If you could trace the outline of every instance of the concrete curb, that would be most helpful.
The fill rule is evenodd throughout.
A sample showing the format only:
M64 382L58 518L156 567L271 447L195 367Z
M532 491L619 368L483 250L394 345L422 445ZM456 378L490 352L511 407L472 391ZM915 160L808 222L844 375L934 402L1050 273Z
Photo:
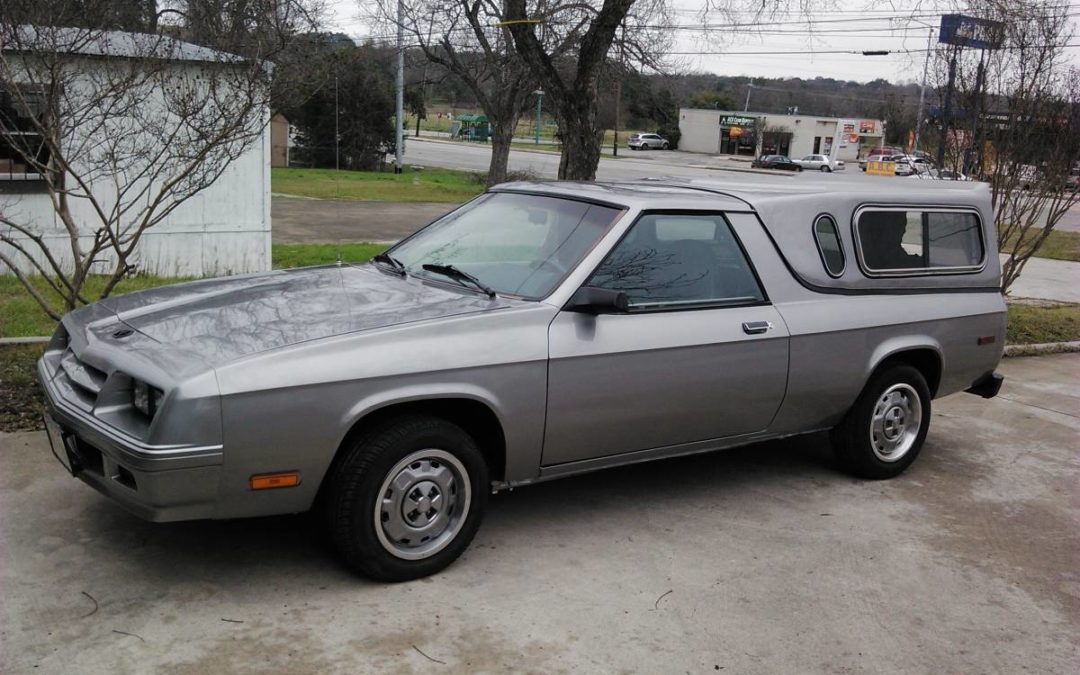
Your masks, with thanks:
M50 341L52 337L46 336L32 336L28 337L16 337L0 338L0 345L19 344L29 344L46 343Z
M1080 352L1080 341L1032 344L1010 345L1005 346L1004 357L1013 357L1032 356L1065 353Z

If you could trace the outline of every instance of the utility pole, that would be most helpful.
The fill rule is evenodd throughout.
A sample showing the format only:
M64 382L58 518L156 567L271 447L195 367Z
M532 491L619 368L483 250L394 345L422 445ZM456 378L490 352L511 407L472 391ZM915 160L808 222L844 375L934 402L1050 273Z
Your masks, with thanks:
M396 122L395 147L395 165L394 170L396 174L400 174L403 169L404 121L404 34L403 19L404 11L403 0L398 0L397 7L397 63L395 109Z
M950 122L951 108L956 72L958 54L960 50L960 46L954 46L950 59L949 72L942 113L940 141L937 153L937 165L939 169L943 169L947 139L948 129Z
M335 153L335 169L340 170L339 147L340 143L339 122L339 92L338 77L335 72L335 139L334 143Z
M537 97L536 112L536 117L534 131L534 143L538 146L540 142L541 122L542 100L544 93L542 89L538 89L533 92Z
M932 47L933 27L928 30L928 44L926 56L924 62L924 70L921 87L916 119L916 127L913 145L913 151L919 149L920 143L922 120L928 74L929 63Z
M619 71L616 78L615 97L615 106L614 115L615 123L613 143L613 156L618 157L618 151L621 103L621 86L625 63L625 23L621 22L620 27L621 31L620 52Z
M744 112L748 111L752 89L754 86L751 81L747 86L747 93L744 105Z

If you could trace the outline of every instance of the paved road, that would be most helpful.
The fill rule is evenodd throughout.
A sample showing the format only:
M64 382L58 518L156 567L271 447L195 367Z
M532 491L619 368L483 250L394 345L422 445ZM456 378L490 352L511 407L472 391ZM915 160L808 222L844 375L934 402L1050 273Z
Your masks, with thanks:
M41 433L0 435L0 671L7 673L365 673L563 672L568 673L1074 673L1080 654L1080 502L1076 498L1080 477L1080 354L1006 360L1003 394L990 402L962 393L937 402L925 453L906 475L889 482L861 482L834 472L822 436L618 469L517 490L492 499L489 516L466 556L438 577L406 584L378 586L353 577L313 540L303 517L172 524L144 524L61 472Z
M272 235L274 243L320 243L397 241L454 208L457 204L437 203L367 202L352 200L332 200L310 199L275 195L272 199Z

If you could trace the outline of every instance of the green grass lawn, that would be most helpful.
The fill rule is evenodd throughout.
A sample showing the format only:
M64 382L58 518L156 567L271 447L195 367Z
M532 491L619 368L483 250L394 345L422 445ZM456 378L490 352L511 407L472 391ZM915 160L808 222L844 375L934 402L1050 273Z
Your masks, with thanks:
M458 203L468 200L485 189L483 176L472 172L437 168L426 168L415 172L412 167L406 166L403 174L395 174L391 171L370 172L301 168L272 168L272 192L327 199L352 199L366 201L426 202L443 202Z
M55 323L26 292L19 281L10 275L0 275L0 337L18 337L51 335L55 327ZM340 252L340 259L347 262L364 262L388 247L382 244L352 243L348 244L272 244L272 265L275 269L316 265L336 262ZM190 280L185 278L172 278L144 275L123 280L116 288L115 295ZM105 282L104 277L90 277L86 287L86 297L98 297ZM35 285L46 297L50 297L50 290L41 278L36 278ZM63 304L57 296L52 306L59 311Z
M1036 252L1037 257L1071 261L1080 261L1080 233L1056 230L1054 229ZM1002 252L1009 253L1012 249L1011 243L1007 242Z
M1015 303L1008 306L1008 323L1006 337L1006 344L1039 344L1080 340L1080 304L1032 305Z
M349 243L345 244L272 244L272 264L275 269L310 266L336 262L339 258L345 262L363 262L369 260L375 255L387 249L389 245L366 243Z

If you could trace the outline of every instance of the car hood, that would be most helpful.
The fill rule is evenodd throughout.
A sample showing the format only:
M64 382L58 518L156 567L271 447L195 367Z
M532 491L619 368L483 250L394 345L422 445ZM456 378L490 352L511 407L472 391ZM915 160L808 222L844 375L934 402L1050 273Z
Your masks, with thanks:
M372 265L345 265L291 270L186 283L113 297L100 302L127 326L160 343L194 354L212 366L251 354L306 341L355 332L506 308L520 302L449 289L414 278L403 278L378 270Z

